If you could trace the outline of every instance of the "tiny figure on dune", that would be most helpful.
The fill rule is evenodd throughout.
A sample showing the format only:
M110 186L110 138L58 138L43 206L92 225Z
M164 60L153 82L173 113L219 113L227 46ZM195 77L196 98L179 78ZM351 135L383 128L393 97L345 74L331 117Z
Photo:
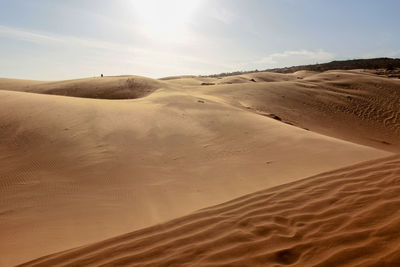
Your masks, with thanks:
M101 77L103 77L103 74L101 74Z

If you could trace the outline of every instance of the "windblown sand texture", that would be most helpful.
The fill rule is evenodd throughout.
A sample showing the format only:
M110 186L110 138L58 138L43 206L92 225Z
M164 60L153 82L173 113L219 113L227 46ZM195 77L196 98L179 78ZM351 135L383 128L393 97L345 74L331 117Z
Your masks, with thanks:
M351 264L395 263L397 247L397 204L398 157L389 156L400 151L400 80L381 77L363 70L316 73L303 71L291 74L281 74L264 72L223 78L175 77L157 80L134 76L107 77L51 82L0 79L0 256L0 266L14 265L52 254L29 264L46 266L57 265L158 265L190 263L196 265L250 265L280 264L333 266L341 262ZM338 171L331 170L358 164Z
M400 156L395 156L361 164L325 173L295 182L250 194L223 204L198 211L194 213L168 222L87 246L59 253L28 263L23 266L164 266L287 266L400 266L400 215L398 211L400 204Z

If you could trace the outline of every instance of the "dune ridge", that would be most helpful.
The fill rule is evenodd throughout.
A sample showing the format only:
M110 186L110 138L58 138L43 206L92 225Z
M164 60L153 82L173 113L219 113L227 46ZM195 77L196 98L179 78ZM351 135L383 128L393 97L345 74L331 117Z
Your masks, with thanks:
M143 97L150 94L158 89L167 86L162 81L138 76L106 76L104 77L86 78L73 80L59 81L32 81L0 78L0 90L18 91L54 95L101 99L134 99Z
M400 156L392 156L386 158L367 162L328 172L288 184L253 193L219 205L203 209L181 218L94 244L58 253L32 261L21 266L162 266L180 266L184 265L211 266L340 266L396 266L400 264L400 236L398 232L400 225L400 216L397 211L400 204Z
M237 76L230 76L219 79L213 78L201 78L209 83L215 83L214 86L193 87L193 79L180 79L169 81L178 84L185 81L189 87L185 88L193 94L207 95L218 98L225 102L248 111L266 115L275 114L283 122L326 135L356 143L398 153L400 152L400 101L400 80L375 75L363 70L356 70L346 71L335 70L319 73L308 71L302 71L291 74L286 74L262 72Z

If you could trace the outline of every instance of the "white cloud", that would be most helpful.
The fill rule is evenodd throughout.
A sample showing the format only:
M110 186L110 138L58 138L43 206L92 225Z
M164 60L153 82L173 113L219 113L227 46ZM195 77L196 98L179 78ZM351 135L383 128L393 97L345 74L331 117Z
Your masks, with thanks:
M369 53L362 55L362 58L366 59L371 58L387 57L391 57L395 58L400 57L400 50L392 50L388 51L377 51Z
M304 50L291 50L289 51L285 51L281 53L274 53L267 56L258 61L257 63L264 64L279 64L281 59L283 58L287 58L292 57L298 59L300 58L305 59L310 59L318 61L332 60L335 56L331 53L327 52L323 50L314 51Z
M192 74L203 73L207 70L220 69L225 69L229 67L229 64L220 62L216 60L207 60L203 57L194 55L193 53L180 51L176 48L163 47L159 48L158 46L148 47L138 46L134 44L114 42L63 35L45 32L39 32L4 26L0 25L0 37L31 43L38 45L42 48L43 59L47 59L52 58L54 62L62 62L63 67L71 69L70 66L74 66L73 71L74 75L78 77L88 75L86 70L96 70L99 68L105 69L104 72L108 71L108 75L132 74L156 77L183 74ZM45 51L60 51L55 54L51 54ZM40 65L39 68L46 69L47 65ZM58 78L74 78L72 77L61 76ZM39 79L46 79L45 74ZM0 68L4 67L0 62ZM25 78L22 74L16 74ZM28 73L26 76L31 77Z
M52 42L56 42L59 40L58 39L48 35L45 35L31 32L20 29L8 27L0 25L0 36L7 37L15 38L21 40L35 43Z
M42 33L21 29L9 27L4 26L0 25L0 36L24 41L39 44L67 44L70 46L78 45L76 46L83 46L91 48L95 48L111 50L118 50L125 49L132 50L132 46L125 45L117 43L103 41L91 39L86 39L72 36L60 35L49 33Z
M209 10L209 16L225 24L230 24L233 22L234 18L234 14L230 11L222 7L216 7Z
M292 50L271 54L257 61L248 62L220 57L215 58L213 47L213 42L202 36L196 36L196 49L188 49L189 46L167 45L167 43L147 42L140 44L84 38L73 36L44 32L40 32L0 25L0 37L31 43L38 45L37 51L41 51L42 58L49 61L39 66L45 78L49 68L55 71L53 67L56 61L60 67L71 69L72 73L67 77L63 72L52 74L52 78L59 75L63 78L69 78L73 75L81 77L93 72L103 71L109 74L134 74L155 77L183 74L199 74L250 69L288 66L293 65L308 64L333 59L334 55L323 50L312 51L306 50ZM30 56L30 51L26 50L26 55ZM140 33L134 32L135 36L140 36ZM24 59L27 65L29 57ZM21 72L20 76L25 76Z

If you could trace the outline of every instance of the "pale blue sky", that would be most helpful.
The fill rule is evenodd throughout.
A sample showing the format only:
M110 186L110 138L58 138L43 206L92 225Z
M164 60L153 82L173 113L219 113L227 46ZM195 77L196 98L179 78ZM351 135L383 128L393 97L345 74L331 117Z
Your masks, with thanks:
M192 74L210 74L228 71L262 69L343 59L381 57L400 57L400 1L378 0L339 0L335 1L309 0L163 0L70 0L66 1L48 0L0 0L0 77L7 77L46 80L53 80L95 76L101 73L108 75L132 74L158 78L171 75Z

